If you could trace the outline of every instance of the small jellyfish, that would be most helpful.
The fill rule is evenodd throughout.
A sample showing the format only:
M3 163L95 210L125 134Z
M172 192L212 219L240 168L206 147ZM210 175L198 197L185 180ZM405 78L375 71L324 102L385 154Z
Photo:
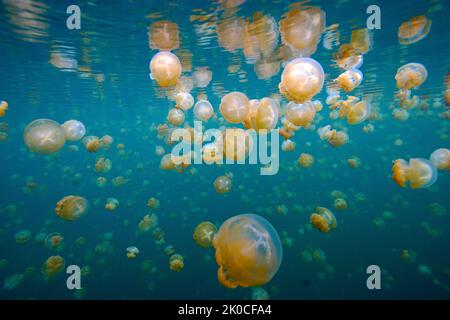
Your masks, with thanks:
M335 229L337 227L337 223L336 219L334 215L329 209L322 207L317 207L315 211L315 213L311 214L310 219L311 224L317 229L322 232L326 233L330 231L331 229Z
M43 275L47 277L51 277L63 271L65 265L65 261L64 260L61 256L57 255L55 256L50 256L44 263L41 269Z
M163 170L173 170L177 167L176 166L172 159L172 154L168 153L170 154L166 154L161 158L160 163L160 168Z
M97 161L95 165L95 171L98 173L102 173L104 174L110 171L112 164L111 160L103 157L100 157Z
M97 187L102 187L106 186L107 182L107 179L104 177L98 177L95 182Z
M64 239L62 235L61 234L57 232L53 232L53 233L48 234L44 242L44 245L49 249L57 249L61 247L63 239Z
M397 71L395 77L397 88L402 89L408 89L406 90L414 89L421 85L428 77L428 73L426 69L422 64L418 63L409 63L400 67Z
M228 288L234 288L238 286L247 287L260 286L270 281L277 272L281 264L282 258L282 247L280 238L278 234L271 224L265 219L260 216L252 214L245 214L235 216L225 221L214 238L213 243L215 249L216 260L219 266L218 275L218 279L221 284Z
M361 71L357 69L352 69L346 71L337 77L336 81L337 85L346 92L348 92L352 91L359 86L363 79L363 75Z
M317 132L321 140L325 140L333 147L338 147L344 145L348 142L349 139L347 133L343 131L338 131L334 129L331 129L331 125L327 125L318 129Z
M395 160L392 169L392 178L400 187L406 188L408 182L409 183L409 187L414 189L421 188L426 188L434 184L437 179L437 170L435 166L428 160L419 158L411 158L408 162L402 159Z
M172 245L168 245L164 250L164 254L169 257L176 253L175 251L175 247Z
M26 277L22 274L17 273L13 275L8 277L4 280L3 287L3 289L9 291L17 289L23 282L25 278Z
M336 200L335 198L334 205L335 209L339 210L344 211L348 209L348 205L346 200L342 198L337 198Z
M0 101L0 117L4 117L8 108L8 103L5 101Z
M30 150L34 152L42 154L47 155L55 153L61 149L64 145L66 140L64 131L61 127L60 124L52 120L46 119L39 119L32 122L25 128L24 133L24 139L25 143Z
M115 211L119 205L119 201L117 199L113 198L108 198L106 201L105 208L106 210L111 211Z
M96 136L87 136L83 138L82 142L88 152L93 153L97 152L102 147L102 143L100 139Z
M76 141L81 140L84 136L86 132L86 131L85 127L83 123L77 120L70 120L63 123L62 127L64 131L65 135L65 139L68 141Z
M253 287L252 290L252 295L251 299L254 300L269 300L269 295L265 289L260 287Z
M360 167L361 165L361 159L359 157L353 156L348 159L347 158L347 163L351 168L356 169Z
M55 211L58 216L63 219L69 221L74 221L78 220L88 212L89 208L89 203L85 198L78 196L69 195L60 200L56 205Z
M174 254L170 257L169 262L170 271L171 270L177 272L181 271L184 267L184 257L179 254Z
M408 45L409 44L415 43L421 40L427 36L430 31L432 20L423 15L419 16L415 16L404 22L399 26L398 33L398 39L400 44Z
M133 246L130 246L126 248L126 255L128 259L132 259L136 258L139 253L139 249L137 247Z
M447 215L447 210L445 206L441 204L437 203L431 203L428 207L428 211L434 216L443 216Z
M174 86L179 79L182 71L182 66L178 57L174 54L170 52L166 51L162 51L153 56L150 63L150 69L152 78L155 79L159 86L164 87Z
M296 143L293 141L289 139L287 139L282 142L281 149L284 152L290 152L295 150L296 148Z
M159 200L158 199L154 197L150 197L147 202L147 206L152 209L158 209L160 204Z
M31 231L27 230L21 230L14 235L15 241L18 244L24 244L28 243L31 239L32 235Z
M316 109L311 101L309 101L302 104L297 104L293 102L289 102L286 108L286 119L294 125L302 127L306 127L310 125L313 121L315 117L316 113Z
M175 100L176 102L176 107L184 111L191 109L194 104L194 99L192 95L190 93L186 92L179 92L176 96Z
M432 274L432 268L424 264L421 264L417 266L418 273L424 276L431 276Z
M185 119L185 115L183 111L179 109L175 108L171 108L173 109L170 109L167 116L167 120L170 124L174 126L178 126L182 124L183 123Z
M108 150L114 141L113 137L109 135L104 135L104 136L100 138L101 145L102 145L105 150Z
M225 95L221 100L219 108L220 111L225 120L231 123L235 124L243 122L246 118L249 112L250 108L249 100L246 95L240 92L232 92Z
M230 192L232 187L232 182L231 178L227 175L223 175L216 178L216 180L214 182L214 187L217 193L224 194Z
M311 154L305 153L301 153L297 161L300 167L307 168L313 167L312 166L314 162L314 158Z
M325 263L326 261L326 255L324 251L322 249L318 248L319 249L315 249L312 254L313 260L320 263Z
M434 151L430 156L430 160L435 167L440 170L450 170L450 150L445 148L439 148Z
M193 238L197 245L198 245L204 248L208 248L213 246L213 239L217 232L217 229L215 225L210 222L203 222L199 224L198 224L195 229L193 234Z
M214 114L214 110L210 102L206 100L199 100L194 106L194 114L196 118L197 119L205 122L209 120Z
M392 111L392 114L393 118L399 121L405 121L409 119L409 114L408 110L404 109L396 108Z

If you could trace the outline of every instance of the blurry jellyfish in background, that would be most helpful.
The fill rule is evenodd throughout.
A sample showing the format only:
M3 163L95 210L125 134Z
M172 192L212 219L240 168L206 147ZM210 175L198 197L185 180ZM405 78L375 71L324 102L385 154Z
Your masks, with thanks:
M3 287L3 289L9 291L17 289L23 282L25 278L26 277L22 274L17 273L13 275L8 277L4 280Z
M315 95L321 91L324 80L324 72L322 66L317 61L310 58L297 58L288 63L283 71L279 87L280 93L284 95L287 99L298 103L302 103L311 99Z
M44 244L45 240L47 236L48 235L44 232L41 232L37 233L34 239L35 242L39 244Z
M240 17L232 16L228 17L217 23L216 27L217 37L218 42L219 46L223 47L226 51L233 52L243 47L243 37L244 33L245 21Z
M118 187L126 184L129 180L122 176L117 176L112 179L113 186Z
M114 141L113 137L109 135L104 135L100 140L101 144L105 150L108 150Z
M143 219L139 222L138 229L140 233L144 233L156 227L158 223L158 218L155 214L147 215L149 214L145 215Z
M336 82L338 86L338 87L347 92L353 91L354 89L358 87L363 79L363 75L361 71L356 69L352 69L346 71L337 77Z
M392 111L392 115L395 120L401 121L405 121L409 119L409 114L408 110L404 109L396 108Z
M61 256L57 255L58 256L51 256L46 260L42 266L41 270L44 276L49 277L55 276L57 274L63 271L65 265L65 261L64 260Z
M203 222L199 224L198 224L195 229L193 234L193 238L197 245L198 245L204 248L208 248L213 246L213 239L217 232L217 229L215 225L210 222Z
M200 68L196 68L192 75L193 81L194 81L194 85L199 88L206 88L212 79L212 72L207 68L209 67L202 67Z
M44 242L46 248L51 249L56 249L61 248L62 242L64 238L63 237L60 233L56 232L55 232L48 234Z
M265 289L260 287L252 287L252 295L251 299L254 300L270 300L269 295Z
M100 139L96 136L87 136L83 138L82 142L88 152L93 153L99 151L102 146L102 143Z
M339 67L345 70L356 69L360 68L363 63L363 56L360 51L356 49L350 44L343 44L339 49L334 56L336 62Z
M301 153L297 161L299 165L300 166L304 168L308 168L312 167L313 163L314 163L314 159L312 155L307 153Z
M360 123L364 121L369 117L371 110L371 105L369 102L365 101L360 101L350 106L347 112L347 123L351 125L359 124Z
M362 28L360 29L352 30L350 43L351 47L355 49L359 52L363 54L367 53L371 48L372 42L371 36L368 28Z
M224 194L230 192L232 187L232 182L231 178L227 175L221 175L223 176L219 176L214 182L214 187L217 193L222 194Z
M177 272L181 271L184 267L184 257L179 254L174 254L170 257L169 262L170 271L171 270Z
M194 104L194 99L192 95L190 93L186 92L179 92L176 96L175 100L176 102L176 107L184 111L189 110Z
M180 77L182 71L182 67L180 61L177 56L170 52L166 51L162 51L154 55L150 63L150 69L152 78L155 79L159 86L163 87L167 87L176 85Z
M402 89L414 89L420 86L428 77L428 73L426 69L422 64L418 63L409 63L400 67L397 71L395 77L397 88Z
M398 33L398 39L400 44L408 45L409 44L415 43L421 40L427 36L430 31L432 20L423 15L419 16L413 17L408 20L404 22L399 26Z
M98 174L99 172L104 174L110 171L110 170L112 166L111 160L103 157L102 157L98 159L95 165L95 170Z
M175 163L172 160L172 156L170 153L163 156L160 161L160 168L163 170L174 170L176 167Z
M279 115L279 111L280 107L277 101L271 98L266 97L257 102L257 105L255 100L250 100L250 110L247 117L244 122L244 126L248 129L252 128L256 130L269 130L274 129L278 121Z
M348 159L347 158L347 163L351 168L356 169L360 167L361 166L361 162L360 158L356 157L357 156L353 156Z
M69 221L73 221L78 220L88 212L89 208L89 204L87 200L83 197L70 195L65 197L59 201L56 205L55 211L58 216L63 219Z
M414 263L415 262L417 257L417 253L414 251L409 250L407 249L403 249L401 253L400 258L405 261L410 263Z
M214 110L210 102L206 100L199 100L194 106L194 114L196 118L197 119L205 122L209 120L214 114Z
M65 142L65 134L59 123L52 120L46 119L40 119L32 121L25 129L24 132L24 139L25 143L30 150L34 152L46 155L52 154L57 152L64 146Z
M322 249L318 248L319 249L315 249L312 254L313 260L320 263L325 263L326 261L326 255L324 251Z
M86 130L84 124L77 120L70 120L63 123L62 127L64 131L65 135L65 139L68 141L76 141L81 140L84 136L86 132Z
M147 206L152 209L158 209L160 205L160 201L156 198L154 197L150 197L147 202Z
M296 148L296 143L293 141L289 139L287 139L282 142L281 149L284 152L290 152L295 150Z
M139 249L138 248L134 246L129 246L131 247L127 247L126 251L126 255L128 259L132 259L136 258L139 253Z
M257 61L254 65L254 70L256 74L259 79L265 79L263 80L269 79L275 75L280 71L280 62L276 60L272 61L271 59L266 59L262 58Z
M153 230L152 234L156 244L160 245L165 243L165 234L163 230L161 228L157 227Z
M95 182L97 187L102 187L106 186L107 182L107 179L104 177L99 177L95 180L97 181Z
M289 102L286 107L286 119L294 125L302 127L306 127L312 123L316 114L316 109L311 101L309 101L302 104L298 104L293 102Z
M430 276L432 275L432 271L431 267L428 266L424 264L421 264L417 266L418 273L424 276Z
M447 210L445 206L441 204L437 203L431 203L427 208L431 215L432 214L434 216L443 216L447 215Z
M348 209L348 205L346 200L342 198L336 198L334 202L334 207L335 209L344 211Z
M14 235L15 241L18 244L24 244L28 243L31 239L32 235L31 231L27 230L21 230Z
M164 254L169 257L176 253L175 251L175 247L172 245L168 245L164 250Z
M450 170L450 150L445 148L439 148L434 151L430 156L430 160L435 167L440 170Z
M231 92L222 97L219 109L221 113L225 120L231 123L235 124L243 122L246 118L250 110L249 100L246 95L240 92Z
M6 116L5 115L8 108L8 103L5 101L0 101L0 117Z
M119 201L117 199L113 198L108 198L106 201L105 208L106 210L111 211L115 211L119 205Z
M274 228L267 220L260 216L252 214L244 214L231 217L223 223L213 240L213 244L216 251L215 256L219 266L218 275L218 279L221 284L228 288L260 286L270 281L277 272L281 264L282 258L282 247L280 237Z
M185 119L185 115L183 111L179 109L175 108L173 108L169 110L167 117L168 122L172 125L174 126L178 126L182 124L183 123Z
M161 157L165 154L165 150L164 147L159 145L160 146L156 146L155 149L155 154L160 157Z
M402 159L395 160L392 169L392 179L400 186L404 188L409 184L409 187L414 189L421 188L426 188L434 184L437 179L437 170L435 166L428 160L419 158L411 158L408 162Z
M151 49L166 50L168 51L178 49L180 44L179 37L179 32L178 25L175 23L170 21L166 21L157 21L151 24L149 30L149 45Z
M313 226L314 227L320 231L326 233L330 231L331 229L335 229L337 227L337 223L336 219L334 215L329 209L322 207L317 207L314 212L310 217L310 221Z
M338 147L344 145L348 142L349 139L347 133L343 131L338 131L334 129L331 129L331 125L327 125L318 129L317 132L321 140L326 140L330 145L334 147Z

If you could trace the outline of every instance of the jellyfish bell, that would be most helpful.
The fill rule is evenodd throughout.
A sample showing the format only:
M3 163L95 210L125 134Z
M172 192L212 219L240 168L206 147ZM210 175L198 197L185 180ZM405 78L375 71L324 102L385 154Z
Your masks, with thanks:
M69 141L76 141L81 140L84 136L86 132L86 131L85 127L83 123L77 120L70 120L63 123L62 127L64 131L66 140Z
M306 127L312 123L316 114L316 109L312 102L308 101L302 104L298 104L291 101L286 107L286 119L294 125L302 127Z
M359 86L363 79L363 75L361 71L357 69L352 69L346 71L337 77L336 81L337 85L343 90L347 92L353 91L355 88Z
M5 115L8 108L8 103L5 101L0 101L0 117L6 116Z
M102 143L100 139L96 136L87 136L83 138L82 142L88 152L93 153L99 151L102 146Z
M336 219L334 215L329 209L322 207L317 207L314 212L310 217L310 221L313 227L314 227L320 231L326 233L330 231L331 229L335 229L337 227L337 223Z
M167 87L176 85L181 75L182 69L181 63L177 56L170 52L166 51L162 51L154 55L150 63L150 69L152 78L155 79L159 86L163 87Z
M173 109L170 109L168 115L167 114L167 119L170 124L174 126L178 126L182 124L183 123L185 119L185 115L183 111L179 109L175 108L171 108Z
M235 124L243 122L247 116L249 112L250 108L249 104L249 100L246 95L240 92L232 92L225 95L221 100L219 108L220 111L225 120L231 123Z
M51 256L46 260L42 266L41 270L44 276L48 277L52 277L59 273L63 271L65 265L65 261L64 260L61 256L57 255L55 256Z
M416 158L411 158L408 162L402 159L395 160L392 169L392 179L400 186L404 188L409 184L409 187L413 189L422 188L426 188L434 184L437 179L437 171L436 167L432 163L432 162L426 159Z
M181 271L184 267L184 259L182 255L174 253L169 259L169 264L170 270L177 272Z
M196 227L193 234L193 238L197 245L204 248L208 248L213 246L213 239L217 232L217 229L215 225L210 222L206 221L199 224Z
M228 288L260 286L270 281L277 272L281 264L282 258L282 247L280 238L277 232L269 221L260 216L252 214L245 214L231 217L222 224L213 241L213 245L216 251L215 256L219 266L218 275L218 279L221 284Z
M61 127L60 124L52 120L46 119L39 119L33 121L25 128L24 133L24 139L25 143L30 150L37 153L47 155L55 153L61 149L64 145L66 140L64 131Z
M298 165L304 168L308 168L312 167L313 163L314 163L314 159L312 155L307 153L301 153L298 159Z
M399 26L398 33L398 39L400 44L408 45L409 44L415 43L423 39L427 36L430 31L432 20L423 15L419 16L413 17L412 18L404 22Z
M180 43L179 38L179 31L178 26L175 22L161 20L163 21L157 21L151 24L149 30L149 45L151 49L166 50L170 51L179 48Z
M63 219L69 221L74 221L78 220L82 217L88 212L89 208L89 204L87 200L83 197L70 195L65 197L59 201L56 205L55 211L58 216Z
M176 102L176 107L179 108L184 111L189 110L194 104L194 99L192 95L190 93L186 92L179 92L176 96L175 100Z
M278 122L279 116L279 103L275 100L267 97L260 100L255 100L257 99L250 100L250 110L247 117L244 122L244 127L254 129L259 131L264 130L269 130L274 129Z
M445 148L439 148L434 151L430 156L430 160L435 167L440 170L450 170L450 150Z
M232 180L227 175L223 175L216 178L216 180L214 182L214 187L217 193L222 194L224 194L230 192L232 187Z
M53 233L48 234L44 242L44 245L49 249L55 249L60 248L61 245L64 238L60 233L56 232L51 232Z
M362 100L358 102L350 107L347 114L347 120L348 124L353 125L358 124L366 120L369 116L371 112L371 104L367 101Z
M117 199L113 198L108 198L106 201L105 208L106 210L111 211L115 211L119 205L119 201Z
M205 122L209 120L214 114L214 110L210 102L206 100L199 100L194 106L194 114L196 118L197 119Z
M428 73L426 69L422 64L418 63L409 63L400 67L397 71L395 77L397 88L402 89L414 89L421 85L428 77Z
M322 67L316 60L309 58L297 58L288 63L283 71L279 87L280 93L284 95L287 99L298 103L302 103L309 100L314 96L321 91L324 80L324 72Z
M126 248L126 255L128 259L133 259L137 257L139 253L139 249L137 247L133 246L130 246Z

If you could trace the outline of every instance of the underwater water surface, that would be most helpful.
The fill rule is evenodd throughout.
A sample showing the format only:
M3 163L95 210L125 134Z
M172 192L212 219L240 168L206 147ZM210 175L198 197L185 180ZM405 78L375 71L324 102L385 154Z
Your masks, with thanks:
M450 58L450 3L444 0L384 1L314 1L299 3L284 0L162 1L70 1L0 0L0 101L4 101L0 110L0 299L450 299L450 181L448 153L446 169L425 160L417 171L402 166L409 173L393 171L393 162L399 159L428 159L437 148L450 148L449 72ZM269 96L276 118L271 127L290 134L280 136L279 148L271 150L279 155L279 171L272 175L261 175L261 164L179 165L169 170L161 164L161 158L170 153L174 144L167 139L173 127L194 127L194 107L184 111L182 124L167 113L181 104L175 98L182 92L191 94L195 102L208 99L215 113L204 125L208 128L248 128L248 117L231 124L219 107L224 96L235 90L244 94L256 105ZM220 249L228 281L218 281L217 246L204 248L194 238L194 231L201 222L209 222L219 229L225 220L248 212L264 218L249 229L221 233L222 239L236 235ZM323 67L324 81L315 94L303 100L279 89L288 63L307 57L314 59ZM177 56L182 70L174 85L162 86L148 66L153 56L168 49ZM287 104L307 104L309 100L316 101L313 119L299 129L286 119ZM57 122L52 135L37 135L35 149L25 142L27 125L38 119L49 119ZM69 120L81 121L86 131L84 140L68 141L59 125ZM81 267L81 290L68 290L66 269L70 264ZM381 268L381 289L368 290L366 268L372 264ZM312 213L329 212L337 224L324 232L311 220ZM352 124L347 113L355 107L354 96L365 103L367 116ZM368 6L377 5L380 10L381 28L367 30ZM80 7L80 29L67 28L67 9L71 4ZM399 84L398 69L411 62L425 66L426 76L413 67L404 75L413 83ZM318 129L329 125L349 138L337 141L319 136ZM417 189L397 183L401 178L414 179L414 173L427 175ZM65 145L41 155L42 145L54 144L59 132ZM258 230L269 237L268 246L251 247ZM359 69L363 76L359 85L357 79L337 78L346 71ZM266 262L274 273L252 266L257 257L269 257ZM261 271L268 277L262 285L244 287ZM246 245L256 253L254 259L235 258ZM343 67L346 58L363 60L361 66ZM223 286L241 277L246 278L236 289ZM407 21L405 37L399 40L399 27ZM74 222L63 217L75 212L82 213ZM335 103L328 103L332 92L338 92ZM225 180L225 186L215 182L218 177ZM362 30L358 42L354 30ZM315 159L308 168L309 154Z

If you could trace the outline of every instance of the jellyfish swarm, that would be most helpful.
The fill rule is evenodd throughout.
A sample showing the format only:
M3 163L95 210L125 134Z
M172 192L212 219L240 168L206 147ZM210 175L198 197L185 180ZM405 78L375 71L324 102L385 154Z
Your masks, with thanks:
M39 119L32 122L25 128L24 133L24 139L25 143L30 150L37 153L47 155L55 153L61 149L64 145L66 140L64 131L61 127L60 124L52 120L46 119Z
M279 269L282 259L282 250L281 241L278 234L271 224L265 219L257 215L251 214L244 214L235 216L225 221L220 228L213 241L213 245L216 251L215 256L219 266L218 275L218 279L221 284L228 288L236 288L237 286L248 287L262 285L270 281Z
M83 197L70 195L65 197L58 202L55 209L56 214L61 218L68 221L74 221L78 220L87 213L89 208L89 204L87 200Z
M159 86L163 87L174 86L178 81L180 77L182 71L182 67L180 61L177 56L170 52L166 51L161 51L154 56L151 60L150 65L150 69L152 78L155 79Z
M437 170L431 161L425 159L417 158L411 158L408 162L402 159L395 160L392 169L393 174L392 178L400 187L406 188L408 182L411 189L426 188L434 184L437 179Z

